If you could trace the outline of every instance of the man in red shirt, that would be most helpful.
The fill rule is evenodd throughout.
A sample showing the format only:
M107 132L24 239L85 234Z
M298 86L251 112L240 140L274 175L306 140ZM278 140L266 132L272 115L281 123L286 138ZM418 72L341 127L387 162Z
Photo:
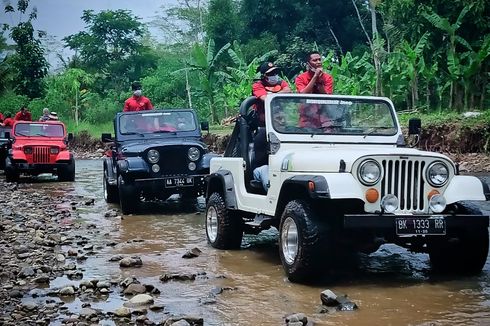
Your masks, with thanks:
M10 113L6 113L5 116L5 120L4 118L3 123L0 124L1 125L5 127L12 127L14 123L14 118L13 120Z
M313 51L307 54L306 61L307 71L297 76L295 80L296 88L299 93L326 94L333 94L333 77L329 74L323 71L323 67L321 55L318 51ZM309 104L300 107L300 112L299 127L306 127L315 128L328 127L330 124L330 120L324 113L320 112L320 107L316 104Z
M30 112L26 109L28 108L24 106L22 107L21 107L20 111L16 113L15 117L14 115L14 120L19 121L19 120L24 121L32 121L32 117Z
M280 78L278 74L280 69L271 62L265 62L258 67L257 71L260 71L261 75L261 79L252 85L252 95L258 99L255 109L257 112L259 120L259 126L265 126L265 122L264 101L268 93L278 93L283 92L287 93L291 92L289 85L285 81Z
M125 101L123 112L133 111L137 111L152 110L153 106L150 100L146 97L142 95L142 88L140 82L133 82L132 85L133 96L129 98Z

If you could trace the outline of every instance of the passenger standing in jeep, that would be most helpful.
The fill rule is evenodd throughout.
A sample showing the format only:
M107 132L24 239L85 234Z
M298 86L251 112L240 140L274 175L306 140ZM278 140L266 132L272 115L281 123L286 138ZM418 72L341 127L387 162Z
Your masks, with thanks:
M142 95L142 88L140 82L133 82L131 86L132 87L133 95L125 101L123 112L133 111L137 111L152 110L153 106L150 100L146 97Z
M291 90L287 82L286 82L279 77L280 68L276 66L271 62L265 62L259 66L257 70L261 75L260 80L256 82L252 85L252 95L258 99L255 109L258 115L259 121L259 126L265 126L264 101L268 93L290 93Z

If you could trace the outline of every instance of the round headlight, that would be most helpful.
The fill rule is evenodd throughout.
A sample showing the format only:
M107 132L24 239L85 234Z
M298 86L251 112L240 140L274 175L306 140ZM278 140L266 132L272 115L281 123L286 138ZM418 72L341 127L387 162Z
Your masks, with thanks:
M194 147L190 147L188 151L188 156L191 161L197 161L200 157L200 152L198 148Z
M381 175L381 169L379 165L376 161L370 160L369 160L362 163L359 168L359 178L361 182L365 185L373 185L377 183L380 179Z
M446 164L445 164L441 162L434 162L428 167L427 172L427 180L429 184L435 187L440 187L444 185L448 180L449 176L449 170Z
M196 168L196 163L192 162L191 161L188 165L189 170L194 171Z
M153 164L158 162L160 157L159 151L152 149L148 151L147 156L149 162Z
M160 170L160 166L156 164L152 165L152 170L154 173L158 173Z

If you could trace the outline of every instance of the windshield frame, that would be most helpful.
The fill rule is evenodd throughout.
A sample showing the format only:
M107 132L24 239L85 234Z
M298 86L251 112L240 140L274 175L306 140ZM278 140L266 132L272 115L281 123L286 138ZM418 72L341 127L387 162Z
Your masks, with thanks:
M66 137L66 130L64 125L60 123L40 122L20 121L15 123L12 129L13 136L18 137L27 137L31 138L36 137L47 139L51 139L53 138L58 139L62 139ZM22 133L22 131L18 130L19 126L23 126L24 125L28 125L30 130L32 126L36 126L40 125L41 127L46 126L57 127L61 129L61 134L52 135L46 134L31 134L31 132L29 129L29 134Z
M157 137L164 137L168 135L185 135L200 134L200 130L197 117L194 110L190 109L156 109L156 110L121 112L116 115L115 120L116 134L125 139L128 138L137 138L141 139ZM155 116L153 117L177 115L179 114L189 115L189 119L185 119L191 126L187 129L178 130L178 126L169 123L167 127L162 124L158 125L159 129L157 129L155 124L155 130L150 129L154 127L147 125L139 130L138 129L132 130L126 129L124 125L127 121L125 120L132 116L137 117L142 117ZM177 117L173 118L177 121Z
M266 127L268 132L273 132L280 141L305 142L346 143L365 143L367 142L389 144L396 144L398 139L401 135L401 131L398 119L393 103L387 97L359 96L337 95L315 94L302 94L296 93L282 94L269 94L265 100ZM368 103L374 103L386 105L393 124L389 129L392 133L385 130L377 129L378 132L368 131L347 133L330 133L319 130L319 132L297 132L294 130L279 130L275 129L272 121L271 105L277 104L277 100L283 98L310 99L313 101L330 101ZM297 130L301 130L301 127L296 127Z

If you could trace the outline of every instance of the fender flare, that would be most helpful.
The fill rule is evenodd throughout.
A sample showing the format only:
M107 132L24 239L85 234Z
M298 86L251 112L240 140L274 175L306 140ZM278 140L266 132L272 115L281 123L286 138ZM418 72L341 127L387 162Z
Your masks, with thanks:
M311 199L330 199L330 193L327 180L323 176L315 175L297 175L289 178L284 181L281 188L281 193L280 198L283 194L283 189L291 185L296 185L306 190L306 191ZM311 190L309 184L312 181L314 185L314 190Z
M232 173L228 170L219 170L211 174L206 177L206 202L207 202L212 193L218 191L223 195L227 209L237 210L237 204L236 195L234 186L234 182Z
M105 157L103 163L103 168L105 165L105 170L107 170L108 181L109 183L116 182L117 184L117 176L114 172L112 159L108 157Z

